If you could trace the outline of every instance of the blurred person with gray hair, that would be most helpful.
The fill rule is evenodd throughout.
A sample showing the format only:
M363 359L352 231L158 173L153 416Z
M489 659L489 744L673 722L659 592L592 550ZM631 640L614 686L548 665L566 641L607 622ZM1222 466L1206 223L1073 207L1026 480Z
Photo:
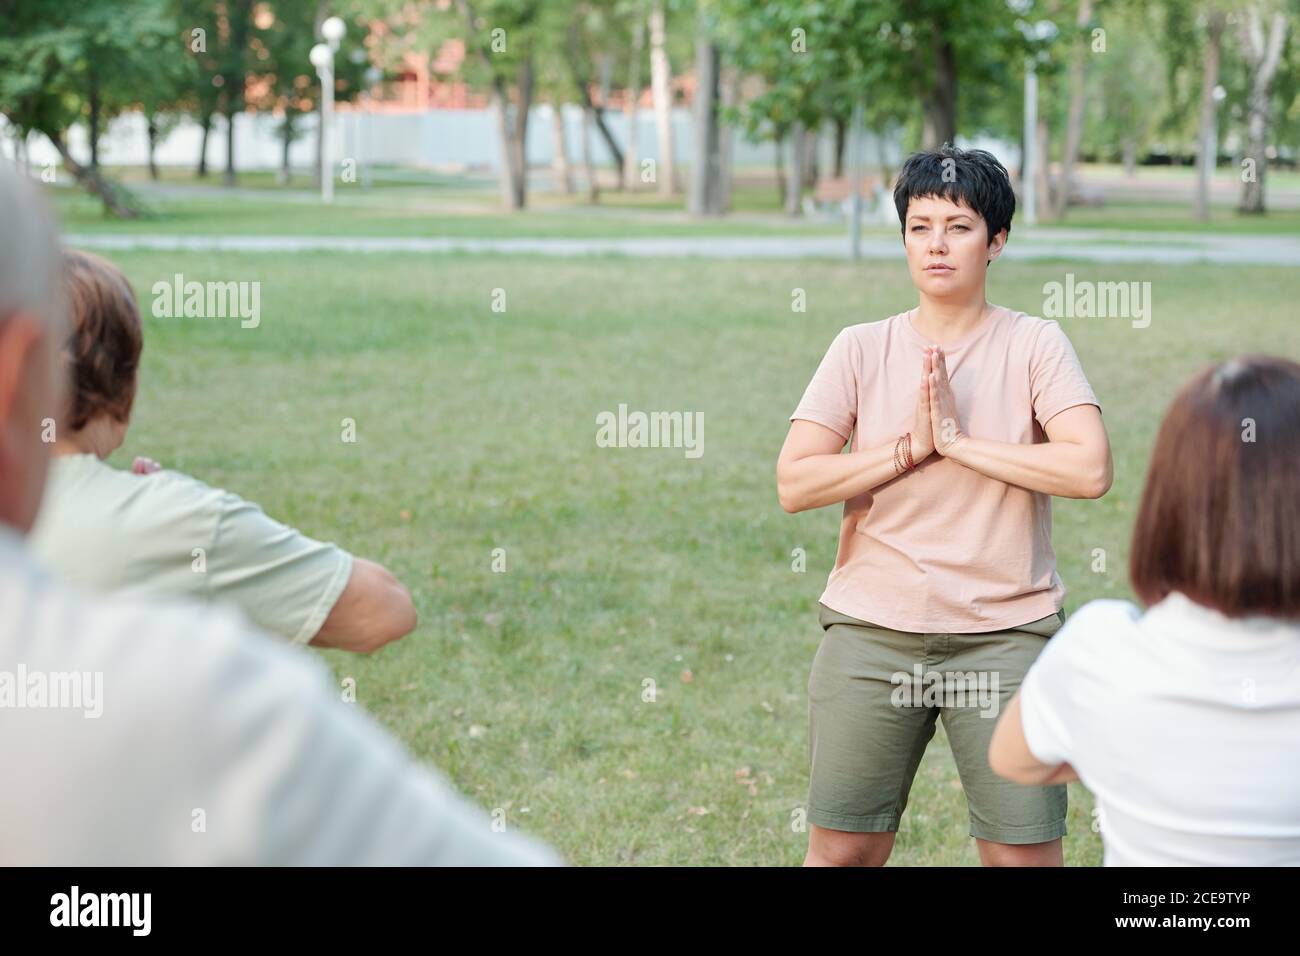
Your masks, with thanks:
M67 329L61 254L52 218L33 188L0 162L0 418L0 704L0 764L7 772L0 794L0 865L262 864L267 865L559 865L558 855L530 837L495 830L489 817L416 761L369 717L338 699L323 665L254 630L233 612L210 606L84 596L36 565L24 541L37 519L63 390L58 353Z

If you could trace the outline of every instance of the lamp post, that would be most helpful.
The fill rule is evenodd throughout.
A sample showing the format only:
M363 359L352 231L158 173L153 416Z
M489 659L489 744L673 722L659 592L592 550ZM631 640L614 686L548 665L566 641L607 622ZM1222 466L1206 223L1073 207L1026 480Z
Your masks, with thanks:
M1037 181L1040 163L1046 170L1047 156L1038 156L1038 83L1037 68L1039 63L1046 61L1045 42L1051 40L1058 31L1054 23L1047 20L1041 20L1031 24L1023 20L1017 20L1015 24L1031 47L1025 63L1023 118L1023 148L1021 166L1021 180L1025 223L1032 225L1037 223Z
M862 170L863 134L863 121L864 105L860 98L854 105L851 116L850 131L850 159L851 167L850 178L852 191L851 200L850 245L850 259L855 262L859 260L861 255L861 225L862 203L861 193L863 182Z
M333 202L333 178L332 171L330 129L334 106L334 55L346 31L346 26L340 18L333 16L326 19L321 26L321 35L325 42L313 46L308 56L321 81L322 95L320 128L321 146L321 179L322 201L327 204Z

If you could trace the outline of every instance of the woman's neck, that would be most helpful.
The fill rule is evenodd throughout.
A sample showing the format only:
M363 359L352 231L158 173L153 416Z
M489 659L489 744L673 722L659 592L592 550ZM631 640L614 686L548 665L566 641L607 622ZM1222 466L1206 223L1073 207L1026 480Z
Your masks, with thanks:
M937 300L922 294L914 324L919 333L941 346L962 339L982 322L991 310L981 290L977 297L967 301Z
M90 454L102 459L107 458L121 442L121 435L118 427L102 418L96 418L81 429L74 431L57 425L56 437L52 451L55 456Z

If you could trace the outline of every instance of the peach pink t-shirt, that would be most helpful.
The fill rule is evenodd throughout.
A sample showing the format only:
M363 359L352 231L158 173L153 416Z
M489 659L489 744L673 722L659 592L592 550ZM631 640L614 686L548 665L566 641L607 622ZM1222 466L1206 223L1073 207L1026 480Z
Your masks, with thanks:
M973 633L1014 627L1055 613L1063 605L1064 591L1051 544L1051 497L991 478L934 453L915 469L845 502L838 554L821 602L834 611L892 629L919 632ZM1025 444L1047 441L1043 426L1062 410L1081 404L1099 405L1060 323L993 305L991 313L964 338L945 346L946 363L961 425L967 434L982 439ZM845 327L835 338L791 418L816 422L843 435L853 451L884 444L913 429L926 340L912 324L917 308L882 321Z

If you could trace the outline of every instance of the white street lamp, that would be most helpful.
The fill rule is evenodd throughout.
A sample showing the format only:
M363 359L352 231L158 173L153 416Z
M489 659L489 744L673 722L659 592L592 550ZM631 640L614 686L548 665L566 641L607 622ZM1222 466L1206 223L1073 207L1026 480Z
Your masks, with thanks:
M316 69L322 88L320 131L320 152L322 201L327 204L333 201L332 143L329 134L334 108L334 54L346 32L346 26L343 20L336 16L331 16L321 24L320 33L325 42L313 46L309 54L310 61Z
M337 50L346 32L346 26L343 20L336 16L331 16L323 22L320 29L322 38L328 43L332 52Z
M1025 69L1023 115L1023 148L1021 166L1021 182L1025 222L1032 225L1037 223L1037 179L1040 162L1046 167L1047 157L1038 155L1037 148L1038 102L1038 85L1037 66L1039 61L1045 59L1045 51L1040 48L1031 52L1026 58ZM1039 44L1051 39L1059 31L1051 21L1041 20L1032 24L1017 19L1016 25L1027 41Z
M310 61L315 68L321 83L322 95L319 135L321 139L320 148L320 170L322 201L327 204L333 202L333 181L330 154L329 128L333 111L334 76L333 67L333 52L327 44L315 44L309 54Z

